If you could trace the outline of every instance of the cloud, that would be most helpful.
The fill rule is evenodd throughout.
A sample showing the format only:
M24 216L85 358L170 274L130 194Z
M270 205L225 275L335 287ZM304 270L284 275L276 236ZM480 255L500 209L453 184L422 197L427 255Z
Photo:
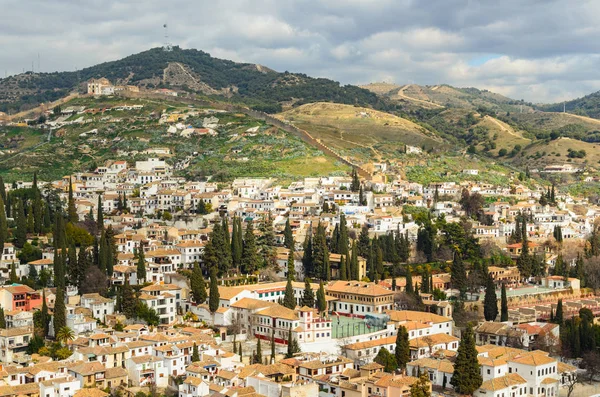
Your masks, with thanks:
M38 52L42 71L71 70L122 57L160 45L165 41L163 23L169 24L169 42L187 48L199 48L216 56L238 61L259 63L280 71L288 70L353 84L384 80L399 83L437 84L441 83L490 89L517 98L537 102L558 101L584 95L600 88L600 27L594 18L600 11L600 2L567 2L555 0L435 0L425 1L403 0L220 0L191 2L187 0L90 0L83 2L72 0L0 0L0 72L12 74L38 67Z

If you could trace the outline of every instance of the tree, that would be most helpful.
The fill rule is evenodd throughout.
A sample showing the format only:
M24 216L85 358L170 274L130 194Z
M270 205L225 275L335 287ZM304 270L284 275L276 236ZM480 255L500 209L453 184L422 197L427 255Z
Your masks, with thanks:
M498 309L495 284L492 277L488 275L484 301L484 316L487 321L494 321L497 317L498 313Z
M287 267L287 279L291 281L295 281L295 269L294 252L291 248L288 254Z
M596 351L591 351L583 354L581 364L581 368L585 369L587 374L589 378L589 382L592 383L594 379L600 372L600 353Z
M462 336L458 349L454 367L454 373L450 382L456 392L463 394L471 395L480 387L483 382L478 360L478 353L476 349L474 334L471 325L468 325Z
M102 199L101 195L98 195L97 206L97 216L96 220L97 224L97 228L99 232L103 231L104 227L103 214L102 203Z
M393 372L397 369L397 365L396 361L395 356L388 351L385 347L382 347L376 356L373 361L383 366L385 372Z
M122 313L128 318L134 318L136 315L136 300L135 293L129 282L128 276L126 274L124 283L121 291L122 299L121 305L122 307Z
M0 308L0 329L6 329L6 322L4 310L1 306Z
M358 192L361 186L360 181L356 168L353 168L351 176L352 180L351 182L350 189L353 192Z
M61 328L66 327L66 315L65 298L64 287L58 287L57 289L54 308L53 321L53 326L56 337L56 334Z
M284 246L291 250L294 248L294 240L289 218L287 218L286 221L284 231Z
M25 205L23 200L17 201L16 221L15 242L15 247L22 248L27 240L27 227L26 218L24 210Z
M285 293L283 302L283 306L288 308L292 310L295 309L296 305L296 300L294 296L294 292L291 279L289 276L288 278L285 291Z
M291 325L288 332L287 351L285 358L292 358L293 356L301 351L298 342L295 338L293 338L292 330Z
M244 242L243 243L242 228L241 219L237 217L233 219L233 226L231 243L232 265L239 271L242 264L242 257Z
M465 299L467 290L467 282L466 269L462 259L461 254L457 251L454 252L454 257L451 269L451 280L452 288L459 290L460 296L461 299Z
M257 342L256 351L253 358L253 363L256 364L262 364L262 356L261 339L259 338L258 337Z
M406 368L406 364L410 361L410 352L409 337L407 329L403 326L399 326L397 333L396 344L394 354L396 362L399 368L403 370Z
M203 274L198 262L195 262L190 279L191 292L194 300L197 304L201 304L205 302L207 298L206 287Z
M74 331L70 328L66 326L64 326L57 331L56 335L56 339L59 343L64 344L68 344L68 342L73 340L75 339L75 335Z
M276 349L275 342L275 331L273 328L271 338L271 355L270 360L271 358L271 364L274 364L275 362Z
M3 201L2 196L0 193L0 247L4 247L4 243L7 242L8 238L8 228L5 209L4 200Z
M563 306L562 299L559 299L558 301L556 310L554 318L554 322L562 326L563 322L564 322L563 313Z
M43 335L44 337L48 336L49 328L50 316L48 310L46 299L45 288L43 288L42 300L41 319Z
M341 255L340 260L339 275L339 279L342 280L347 280L348 271L347 268L347 260L343 257L345 256ZM345 257L348 258L348 256Z
M76 208L73 194L73 190L72 181L70 177L69 179L68 194L68 207L67 211L68 221L72 223L76 223L80 220L79 219Z
M326 299L323 282L321 280L320 284L319 289L317 292L317 307L320 313L324 313L327 309L327 304Z
M307 276L305 279L305 290L304 288L301 304L302 302L302 306L306 306L310 308L314 308L315 303L315 299L314 292L310 283L310 280Z
M427 372L423 372L419 377L417 381L411 385L410 390L410 397L431 397L431 385L428 376Z
M304 271L304 277L314 277L315 275L314 269L313 256L312 230L310 228L305 239L303 249L304 249L303 254L302 263Z
M216 267L214 265L210 270L210 288L209 305L209 309L211 313L215 313L219 306L220 298L218 286L217 271Z
M200 361L199 353L197 344L194 341L193 348L191 359L192 362L196 362Z
M245 273L250 274L255 272L259 268L260 264L260 258L257 251L255 234L254 236L253 222L249 221L247 224L244 239L241 264L243 269Z
M506 287L504 283L502 284L501 293L501 316L500 321L503 322L508 321L508 307L506 291Z
M408 264L406 267L406 277L405 275L406 281L405 292L408 294L412 294L416 292L418 292L413 290L412 277L412 270L411 268Z
M16 267L14 262L12 262L11 265L11 269L9 278L11 283L13 284L18 283L19 280L16 271Z
M137 278L140 282L144 282L146 278L146 263L144 253L143 244L140 243L140 247L137 251Z

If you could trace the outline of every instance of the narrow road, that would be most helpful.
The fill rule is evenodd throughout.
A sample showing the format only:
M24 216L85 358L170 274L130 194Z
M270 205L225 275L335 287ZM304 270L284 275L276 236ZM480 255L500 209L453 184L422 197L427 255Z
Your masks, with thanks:
M406 85L399 89L398 93L397 94L398 96L407 100L412 101L418 102L424 104L438 108L444 108L444 106L431 102L411 97L408 96L404 94L404 91L411 86L410 84Z

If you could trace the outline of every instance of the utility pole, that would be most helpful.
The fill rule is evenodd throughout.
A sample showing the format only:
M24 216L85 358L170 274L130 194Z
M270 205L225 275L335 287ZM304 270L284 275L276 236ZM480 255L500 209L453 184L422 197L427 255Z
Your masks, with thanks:
M563 113L566 113L566 102L563 102Z

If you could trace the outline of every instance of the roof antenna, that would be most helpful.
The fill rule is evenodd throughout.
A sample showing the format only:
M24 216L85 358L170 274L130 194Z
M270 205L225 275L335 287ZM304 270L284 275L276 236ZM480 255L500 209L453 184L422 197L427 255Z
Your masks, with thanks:
M169 52L172 51L172 46L169 42L168 33L168 27L166 23L163 25L164 31L164 37L165 41L164 44L163 49L165 52Z

